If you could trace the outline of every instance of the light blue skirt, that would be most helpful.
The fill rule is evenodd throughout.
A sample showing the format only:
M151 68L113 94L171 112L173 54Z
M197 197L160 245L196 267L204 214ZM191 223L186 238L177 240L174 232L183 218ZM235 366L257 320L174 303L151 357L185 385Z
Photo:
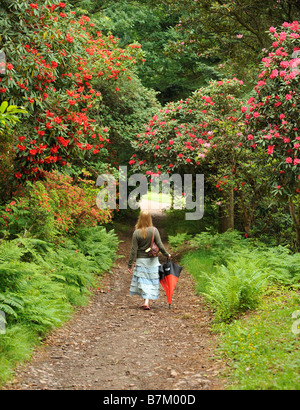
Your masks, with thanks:
M130 287L129 295L139 295L144 299L148 299L155 300L159 298L159 271L158 273L159 266L159 262L158 258L138 258L136 261L135 269L134 269L132 281Z

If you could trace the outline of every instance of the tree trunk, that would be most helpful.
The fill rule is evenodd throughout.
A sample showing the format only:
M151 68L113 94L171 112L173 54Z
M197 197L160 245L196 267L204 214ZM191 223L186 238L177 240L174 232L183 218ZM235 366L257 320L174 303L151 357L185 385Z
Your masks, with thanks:
M240 195L240 197L242 212L243 225L245 233L248 235L251 228L252 223L254 214L253 208L248 206L248 208L246 205L244 199L242 195Z
M219 208L219 233L223 233L230 229L234 229L234 191L232 187L228 192L224 193L224 197L222 203Z
M300 213L299 211L297 216L294 203L292 198L289 198L289 206L291 217L293 222L293 226L295 230L296 233L297 247L298 252L300 252Z

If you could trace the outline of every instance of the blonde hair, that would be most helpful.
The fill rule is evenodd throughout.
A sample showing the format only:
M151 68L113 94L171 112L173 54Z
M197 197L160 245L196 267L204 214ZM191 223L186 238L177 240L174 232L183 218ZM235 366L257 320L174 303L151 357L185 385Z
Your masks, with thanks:
M149 212L147 211L142 211L139 216L137 223L135 227L136 231L137 229L141 229L141 236L144 238L146 238L147 234L146 229L148 227L153 227L152 218Z

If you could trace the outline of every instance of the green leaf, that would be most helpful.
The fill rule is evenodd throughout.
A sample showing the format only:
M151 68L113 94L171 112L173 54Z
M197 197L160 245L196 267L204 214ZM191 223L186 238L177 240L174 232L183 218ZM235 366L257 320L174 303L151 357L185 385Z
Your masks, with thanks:
M3 101L0 107L0 112L3 113L4 113L8 106L8 102L7 101Z

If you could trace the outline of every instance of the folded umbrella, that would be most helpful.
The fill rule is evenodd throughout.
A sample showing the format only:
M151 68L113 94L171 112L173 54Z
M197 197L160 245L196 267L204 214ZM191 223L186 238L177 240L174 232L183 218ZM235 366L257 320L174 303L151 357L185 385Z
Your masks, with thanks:
M167 263L161 264L159 268L160 282L162 286L165 291L169 304L169 308L171 307L171 303L174 290L178 281L180 274L183 268L181 266L177 265L172 261L167 259Z

